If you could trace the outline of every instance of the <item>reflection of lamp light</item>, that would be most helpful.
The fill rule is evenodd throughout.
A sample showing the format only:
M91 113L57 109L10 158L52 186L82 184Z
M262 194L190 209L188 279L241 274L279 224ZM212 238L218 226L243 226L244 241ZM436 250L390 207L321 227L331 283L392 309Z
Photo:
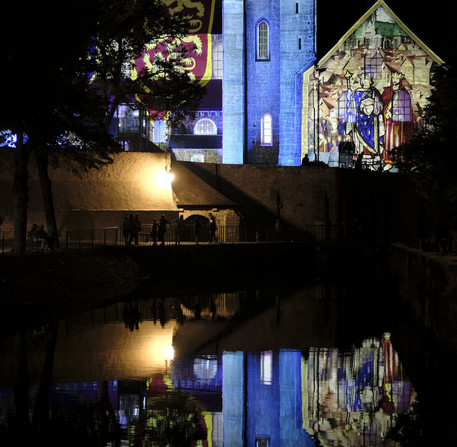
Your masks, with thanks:
M174 349L172 345L165 347L164 352L165 352L165 356L166 360L171 361L174 359Z

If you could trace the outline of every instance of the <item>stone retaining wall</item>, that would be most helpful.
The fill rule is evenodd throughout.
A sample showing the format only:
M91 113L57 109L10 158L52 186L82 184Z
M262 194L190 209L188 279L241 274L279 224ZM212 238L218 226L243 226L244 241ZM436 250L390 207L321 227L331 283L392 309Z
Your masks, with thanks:
M444 352L457 353L457 255L442 256L399 245L391 245L389 249L389 279L393 281L401 299L406 305L408 310L426 336L432 337Z

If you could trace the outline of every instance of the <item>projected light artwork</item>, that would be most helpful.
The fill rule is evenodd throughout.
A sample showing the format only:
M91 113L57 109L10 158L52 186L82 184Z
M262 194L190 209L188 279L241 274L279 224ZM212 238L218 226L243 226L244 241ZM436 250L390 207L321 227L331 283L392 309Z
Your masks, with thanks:
M430 76L433 65L442 61L435 55L415 36L406 27L383 2L379 2L367 12L315 68L308 70L304 77L307 102L304 106L304 114L307 118L303 135L302 155L308 154L310 160L323 162L332 166L352 166L359 164L375 170L389 170L393 167L391 150L411 138L415 130L423 126L423 112L430 87Z

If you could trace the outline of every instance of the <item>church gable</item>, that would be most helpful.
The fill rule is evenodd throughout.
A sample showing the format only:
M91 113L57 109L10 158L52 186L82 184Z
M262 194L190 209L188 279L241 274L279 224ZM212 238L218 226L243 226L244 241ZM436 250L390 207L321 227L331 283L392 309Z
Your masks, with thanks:
M309 159L326 163L331 166L354 165L357 160L372 169L392 169L391 150L411 137L416 129L421 125L425 94L430 88L430 75L433 64L443 63L425 44L406 27L383 1L379 0L354 25L319 63L304 74L304 88L309 99L303 107L303 137L302 156L308 155ZM347 154L347 147L351 147L352 153ZM317 116L317 123L309 118ZM338 98L330 102L327 98ZM342 77L345 81L342 87ZM343 146L345 153L341 153Z

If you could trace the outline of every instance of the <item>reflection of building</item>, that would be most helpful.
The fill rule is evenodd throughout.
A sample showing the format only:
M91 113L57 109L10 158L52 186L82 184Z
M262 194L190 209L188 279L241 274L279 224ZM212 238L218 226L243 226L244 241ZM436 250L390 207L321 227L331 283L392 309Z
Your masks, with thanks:
M334 349L311 349L306 363L308 396L308 426L310 431L318 429L326 439L341 442L345 439L356 439L362 436L374 445L386 435L393 422L393 414L406 412L411 404L412 393L411 384L405 378L396 353L392 347L387 333L382 343L376 339L365 340L360 348L355 349L350 355L343 354ZM335 421L345 421L336 425Z
M271 348L271 340L261 337L264 348L237 350L225 350L220 354L181 355L173 360L164 351L173 336L173 347L176 347L176 324L157 315L152 299L134 304L142 319L139 329L129 330L128 320L119 325L124 308L121 304L99 309L68 319L59 332L53 365L53 378L57 382L50 387L49 417L51 421L64 417L81 431L89 430L98 434L117 436L130 441L171 441L175 435L180 439L206 441L208 446L312 446L316 435L327 445L362 445L360 439L370 440L370 445L381 445L397 414L407 413L413 400L414 394L409 380L405 377L397 355L386 333L383 340L369 338L346 352L327 347L295 349ZM3 416L13 411L12 386L0 388L0 426L8 424ZM315 289L302 304L315 319L321 312L310 306L309 297L321 297ZM199 324L199 344L192 343L193 352L202 343L212 326ZM171 300L166 313L179 321L178 301ZM236 325L228 330L224 325L219 345L234 332L243 330ZM42 354L46 347L46 337L37 333L35 340ZM236 308L236 299L232 296L233 303L225 308L226 313ZM31 402L36 399L39 387L32 387ZM16 370L7 366L1 370L3 375ZM290 325L285 304L282 317ZM280 347L297 343L287 337L288 343L281 342ZM93 427L94 419L108 422ZM62 369L63 356L70 365ZM116 363L117 368L106 368L109 362ZM11 358L10 353L5 349L4 358ZM310 339L302 331L300 338ZM269 312L261 311L258 315L262 317ZM309 325L299 316L303 326ZM34 417L35 406L29 416ZM29 358L28 366L35 365Z

